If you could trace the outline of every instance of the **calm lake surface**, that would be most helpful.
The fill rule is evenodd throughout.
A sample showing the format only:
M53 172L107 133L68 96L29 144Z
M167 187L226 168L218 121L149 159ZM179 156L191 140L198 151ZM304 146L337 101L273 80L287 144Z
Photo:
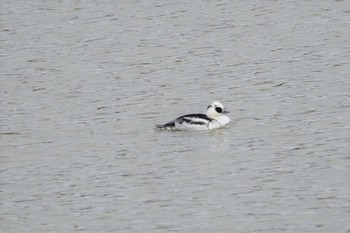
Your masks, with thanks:
M1 2L1 133L1 184L0 231L8 233L37 232L118 232L127 233L150 232L266 233L295 232L350 233L350 1L343 0L231 1L172 1L138 0L14 1L6 0ZM202 113L213 100L221 101L230 111L231 124L224 128L208 132L167 132L155 130L154 124L167 122L182 114Z

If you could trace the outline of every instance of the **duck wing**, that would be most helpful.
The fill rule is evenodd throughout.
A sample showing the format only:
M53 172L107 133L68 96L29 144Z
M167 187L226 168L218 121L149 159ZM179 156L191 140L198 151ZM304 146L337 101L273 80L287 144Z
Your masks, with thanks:
M208 115L202 114L189 114L180 117L176 119L175 119L174 123L176 123L183 124L183 123L199 125L204 125L208 124L209 120L210 121L212 120L206 116Z

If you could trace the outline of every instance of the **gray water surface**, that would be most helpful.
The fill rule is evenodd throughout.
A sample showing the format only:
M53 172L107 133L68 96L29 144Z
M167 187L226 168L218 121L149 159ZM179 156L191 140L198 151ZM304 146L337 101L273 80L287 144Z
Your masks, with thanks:
M29 232L189 232L277 233L284 232L350 233L350 23L350 1L257 1L109 1L12 1L1 2L1 157L0 232ZM154 124L167 122L182 114L203 112L214 99L222 102L231 112L232 123L224 128L208 132L162 132L154 129Z

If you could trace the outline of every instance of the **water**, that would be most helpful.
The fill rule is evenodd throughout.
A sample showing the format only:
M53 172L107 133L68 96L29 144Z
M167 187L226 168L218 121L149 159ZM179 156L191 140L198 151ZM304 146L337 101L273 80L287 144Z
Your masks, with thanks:
M350 199L349 194L350 152L350 6L349 1L91 1L34 1L3 1L1 9L1 210L0 231L5 232L209 232L350 232ZM154 124L167 122L182 114L203 112L214 99L222 102L231 112L232 124L225 128L209 132L162 132L154 129Z

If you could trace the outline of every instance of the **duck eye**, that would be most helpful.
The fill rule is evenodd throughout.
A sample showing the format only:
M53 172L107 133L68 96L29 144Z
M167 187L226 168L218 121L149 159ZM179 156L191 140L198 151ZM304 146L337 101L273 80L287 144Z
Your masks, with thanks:
M218 107L215 108L215 109L218 113L222 113L222 108Z

